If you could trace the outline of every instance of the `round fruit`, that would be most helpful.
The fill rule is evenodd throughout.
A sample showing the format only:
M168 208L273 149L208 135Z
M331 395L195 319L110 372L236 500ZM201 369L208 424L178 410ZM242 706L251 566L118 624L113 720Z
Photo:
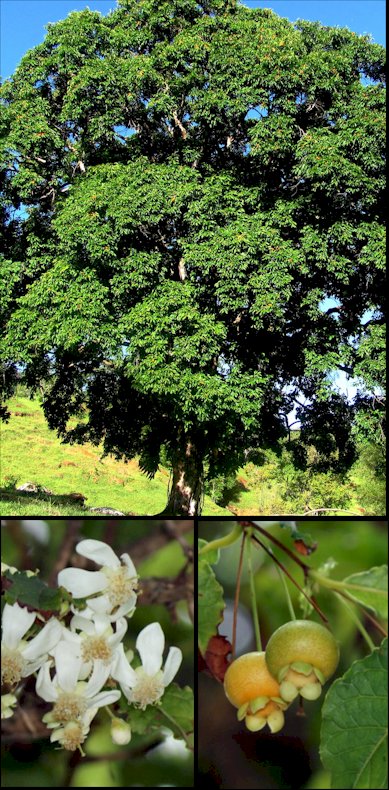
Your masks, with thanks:
M287 703L281 698L279 685L275 678L270 674L266 664L264 652L250 652L239 657L231 663L226 672L224 680L224 689L228 699L238 710L238 720L245 720L247 728L252 731L258 731L267 724L273 732L277 732L283 727L284 721L283 710L287 707Z
M339 650L337 642L330 631L323 626L313 621L295 620L285 624L275 631L269 640L266 650L266 664L272 676L277 679L280 684L280 695L288 704L299 694L310 701L316 699L320 696L323 684L335 671L339 661Z

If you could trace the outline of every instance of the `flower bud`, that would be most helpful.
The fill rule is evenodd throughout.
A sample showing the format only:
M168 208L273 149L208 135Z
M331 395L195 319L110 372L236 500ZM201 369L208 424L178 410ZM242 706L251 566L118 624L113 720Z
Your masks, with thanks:
M111 735L113 743L120 745L125 745L129 743L131 739L131 728L129 724L122 719L116 717L112 719L111 726Z
M14 712L12 709L17 703L17 699L16 696L10 693L6 693L8 694L1 695L1 718L8 718L12 716Z

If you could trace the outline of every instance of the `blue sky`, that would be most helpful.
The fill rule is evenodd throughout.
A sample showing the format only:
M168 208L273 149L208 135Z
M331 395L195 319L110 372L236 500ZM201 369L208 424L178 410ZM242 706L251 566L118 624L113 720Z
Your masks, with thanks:
M116 5L115 0L0 0L1 26L1 74L3 78L9 77L14 71L23 55L27 50L43 41L45 33L44 25L64 18L72 11L88 7L93 10L98 10L105 14ZM243 0L243 4L249 7L259 7L270 8L280 15L294 21L299 18L318 20L327 25L345 26L360 34L369 32L377 43L385 44L385 0Z

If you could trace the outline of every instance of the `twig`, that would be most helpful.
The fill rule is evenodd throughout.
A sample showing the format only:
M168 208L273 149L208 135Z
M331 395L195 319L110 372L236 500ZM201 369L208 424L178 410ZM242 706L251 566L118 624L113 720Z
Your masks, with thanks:
M283 564L266 545L255 536L253 534L252 539L259 544L271 558L282 570L299 590L318 613L323 622L328 623L328 620L318 605L313 597L308 596L300 585L296 581Z
M187 599L188 595L188 583L187 578L177 577L176 579L169 577L150 577L141 579L140 590L141 590L138 601L138 605L143 605L158 604L170 606L178 601Z
M58 574L68 563L80 530L83 524L83 520L75 520L71 520L70 519L59 551L59 555L49 577L49 584L51 585L56 583Z
M265 537L272 541L276 545L282 550L303 569L304 575L305 577L310 570L310 567L304 562L287 547L282 543L273 535L265 530L261 527L253 522L245 522L246 524L249 523L258 531Z

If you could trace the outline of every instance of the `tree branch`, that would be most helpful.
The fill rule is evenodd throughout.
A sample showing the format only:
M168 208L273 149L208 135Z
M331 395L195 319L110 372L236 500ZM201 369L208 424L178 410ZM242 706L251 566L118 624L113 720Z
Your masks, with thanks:
M73 519L68 522L67 528L59 551L58 559L54 565L49 577L49 585L55 584L57 579L58 574L68 563L73 551L74 545L78 537L80 529L83 525L83 520L73 520Z

